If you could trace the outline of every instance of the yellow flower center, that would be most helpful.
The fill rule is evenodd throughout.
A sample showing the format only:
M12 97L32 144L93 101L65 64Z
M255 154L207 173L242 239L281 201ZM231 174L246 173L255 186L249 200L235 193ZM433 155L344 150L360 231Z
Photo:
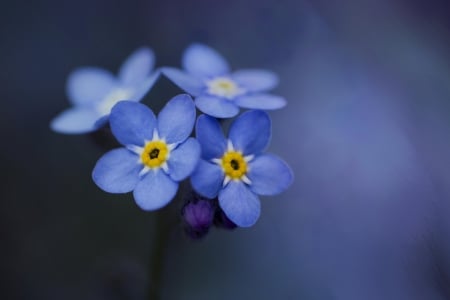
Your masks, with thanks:
M232 179L242 179L246 174L248 170L246 161L243 156L241 152L231 151L227 151L223 156L221 160L221 165L226 176L230 177Z
M157 168L162 166L167 160L170 153L169 149L166 143L160 140L153 141L147 142L141 155L141 159L143 164L150 168Z
M208 93L214 95L231 99L238 95L243 93L245 91L239 87L234 81L228 78L224 77L218 77L213 79L206 82L206 84L208 88Z

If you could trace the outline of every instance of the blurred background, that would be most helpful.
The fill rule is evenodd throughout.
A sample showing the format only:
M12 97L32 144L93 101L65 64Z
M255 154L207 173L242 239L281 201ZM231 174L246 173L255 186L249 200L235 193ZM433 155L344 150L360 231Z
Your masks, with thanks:
M295 1L260 0L256 1L143 1L89 0L69 1L41 0L1 2L0 76L2 104L0 122L1 147L0 228L0 299L143 299L147 280L148 255L152 248L155 214L139 210L130 195L112 195L100 191L91 180L92 167L103 153L88 136L71 136L52 133L49 128L50 119L69 106L65 93L66 76L76 67L90 65L103 67L115 72L125 58L136 48L146 45L156 50L157 66L179 66L183 50L192 42L206 43L223 54L234 68L265 68L277 72L282 80L274 93L287 97L289 106L273 113L273 138L270 150L289 162L296 175L294 184L282 196L262 198L262 216L254 228L231 231L213 230L202 241L191 241L180 233L172 244L164 274L163 299L359 299L450 299L450 7L448 1L391 0ZM165 79L161 79L143 102L156 109L180 91Z

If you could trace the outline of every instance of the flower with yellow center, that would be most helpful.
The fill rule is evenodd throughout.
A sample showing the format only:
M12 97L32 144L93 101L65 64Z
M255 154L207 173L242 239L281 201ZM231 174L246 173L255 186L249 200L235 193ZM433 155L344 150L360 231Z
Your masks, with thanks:
M153 85L159 75L159 72L152 72L154 64L154 54L152 50L144 47L139 49L134 52L127 58L119 69L117 76L115 76L108 71L97 67L85 67L79 68L70 74L67 83L67 94L73 106L65 110L53 119L50 125L53 130L57 132L69 134L77 134L95 131L107 123L112 108L120 101L126 100L139 102Z
M192 44L185 51L182 58L183 70L170 67L163 67L161 71L167 78L190 94L195 96L195 103L198 109L202 112L213 117L220 118L231 118L239 114L240 108L252 109L271 110L282 108L286 105L286 100L282 97L268 93L272 89L278 85L278 76L274 73L270 71L259 69L244 69L233 71L225 58L215 50L203 44Z
M187 178L194 171L200 156L200 147L196 139L190 137L195 122L196 114L194 102L189 95L183 94L170 99L158 115L157 119L153 111L145 105L132 101L121 101L112 108L109 120L112 133L124 147L112 150L101 157L94 168L92 175L93 180L102 190L112 193L125 193L132 192L137 205L145 210L156 210L168 204L177 194L179 182Z
M261 209L259 195L266 196L279 194L287 188L292 183L293 175L289 166L282 160L276 156L264 152L269 143L271 135L271 121L268 114L259 110L252 110L244 113L232 122L228 131L228 138L223 134L222 127L218 120L212 117L203 115L198 118L196 126L196 136L201 146L201 159L191 177L191 183L194 190L202 196L211 199L217 198L219 206L230 221L241 227L253 226L259 217Z

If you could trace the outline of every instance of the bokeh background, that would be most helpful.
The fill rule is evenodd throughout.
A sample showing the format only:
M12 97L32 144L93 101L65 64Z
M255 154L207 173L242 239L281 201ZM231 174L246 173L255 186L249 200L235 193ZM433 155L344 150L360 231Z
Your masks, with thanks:
M0 23L1 138L0 233L0 299L143 299L147 277L148 255L152 248L155 214L139 210L130 196L105 194L93 184L90 175L95 162L103 153L88 136L67 136L50 132L49 121L68 106L65 90L65 81L70 71L79 66L94 65L115 71L126 56L139 46L148 45L157 53L157 66L179 66L182 52L191 42L203 42L215 48L228 58L234 68L264 68L276 71L282 80L275 93L285 96L290 102L285 109L272 112L274 136L270 149L290 163L296 176L293 186L281 196L264 198L262 216L254 228L231 231L212 230L204 240L192 241L180 234L175 240L169 253L164 278L164 299L343 299L450 300L450 10L448 1L393 0L293 1L260 0L256 1L149 1L85 0L71 1L39 0L1 2ZM179 90L162 78L143 101L157 110Z

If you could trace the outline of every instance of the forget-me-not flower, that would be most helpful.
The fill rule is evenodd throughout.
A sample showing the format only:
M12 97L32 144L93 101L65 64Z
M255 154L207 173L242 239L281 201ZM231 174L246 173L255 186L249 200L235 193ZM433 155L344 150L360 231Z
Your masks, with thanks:
M151 73L153 69L155 60L153 50L144 47L137 50L128 57L120 68L117 77L108 71L97 67L84 67L77 69L69 75L66 88L68 97L73 106L61 113L51 121L51 127L55 132L70 134L80 134L94 131L106 123L111 110L116 103L122 100L140 101L143 97L154 84L158 76L158 72Z
M195 103L199 110L206 114L219 118L229 118L239 114L239 107L265 110L278 109L285 106L286 102L284 98L266 93L269 90L275 87L278 83L278 79L277 75L269 71L256 69L245 69L231 72L228 62L218 52L207 46L200 44L193 44L186 49L183 55L182 64L184 71L169 67L162 68L162 73L181 88L195 97Z
M253 110L244 113L231 124L228 139L225 138L219 123L216 119L209 116L203 115L198 118L196 126L196 136L201 146L201 159L196 169L191 176L191 182L194 190L203 196L211 199L218 196L219 204L228 218L237 225L243 227L252 226L257 220L260 214L260 201L257 195L274 195L282 192L292 183L293 173L287 164L275 155L262 153L269 143L271 136L271 122L267 113L259 110Z
M102 190L112 193L125 193L133 191L134 198L138 206L145 210L153 210L163 207L173 199L178 189L179 182L191 174L198 162L200 155L200 147L196 139L189 138L194 126L196 115L195 105L190 96L186 94L181 94L171 99L164 107L156 118L151 109L140 103L129 101L121 101L113 107L110 117L110 124L112 132L119 142L126 147L110 151L100 158L95 167L92 174L93 180Z

